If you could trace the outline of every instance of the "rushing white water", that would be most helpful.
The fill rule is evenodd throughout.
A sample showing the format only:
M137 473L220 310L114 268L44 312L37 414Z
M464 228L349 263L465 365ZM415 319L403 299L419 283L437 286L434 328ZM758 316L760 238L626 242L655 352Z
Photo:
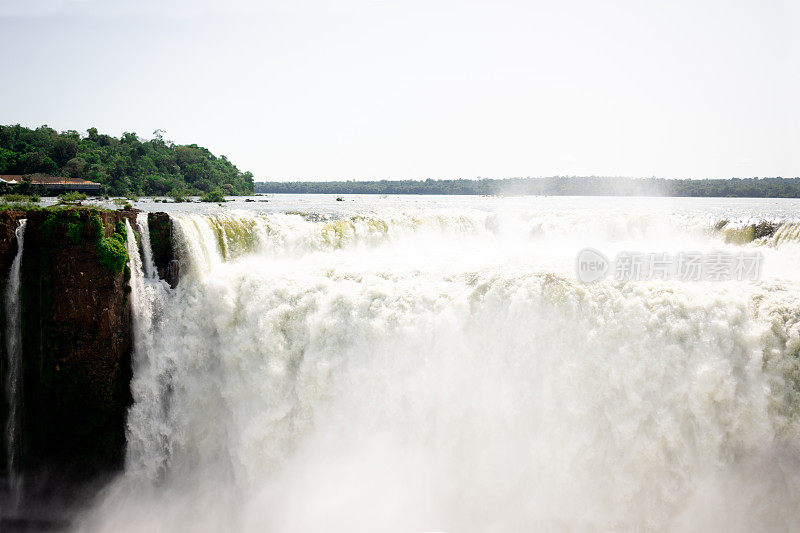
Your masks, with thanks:
M21 219L15 232L17 247L17 251L11 267L5 293L7 374L6 379L6 392L7 414L5 437L7 452L6 462L8 479L11 497L9 503L11 507L16 507L19 503L19 499L21 491L21 480L18 474L18 447L20 424L18 413L20 399L21 349L20 314L19 299L20 269L24 246L24 236L27 220Z
M796 244L765 239L744 245L765 252L764 277L754 282L605 281L582 286L573 275L574 253L588 244L612 254L618 250L658 251L732 249L708 217L662 219L616 214L598 222L596 214L488 211L447 208L410 211L364 210L353 213L281 213L177 214L174 221L183 277L175 290L145 275L129 228L135 326L134 403L129 416L127 471L105 491L97 505L77 526L85 531L497 531L520 530L788 531L800 529L800 278Z
M126 220L127 240L127 250L130 257L131 283L131 299L133 318L133 337L134 345L133 364L134 376L132 391L135 403L129 414L128 463L140 457L156 457L158 463L164 445L160 436L165 432L160 426L164 420L163 391L166 384L160 381L161 367L165 359L157 356L155 344L157 333L156 318L164 314L164 307L169 295L169 285L158 278L152 263L152 254L149 248L149 231L146 214L140 213L137 218L137 224L144 251L145 263L141 258L135 235L130 225ZM146 472L148 479L156 479L157 469L163 466L159 463ZM140 471L136 464L127 464L133 472ZM149 260L150 266L145 268Z
M143 273L146 278L152 278L157 276L157 275L154 263L148 223L148 216L146 212L142 212L137 215L137 225L140 233L142 254L141 259Z

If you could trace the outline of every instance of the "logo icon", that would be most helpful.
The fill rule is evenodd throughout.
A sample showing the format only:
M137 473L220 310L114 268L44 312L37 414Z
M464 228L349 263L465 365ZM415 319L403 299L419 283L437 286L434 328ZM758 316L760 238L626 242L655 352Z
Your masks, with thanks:
M610 262L606 256L596 249L590 248L584 248L578 254L576 260L576 273L579 280L584 283L593 283L603 278L608 275L610 268Z

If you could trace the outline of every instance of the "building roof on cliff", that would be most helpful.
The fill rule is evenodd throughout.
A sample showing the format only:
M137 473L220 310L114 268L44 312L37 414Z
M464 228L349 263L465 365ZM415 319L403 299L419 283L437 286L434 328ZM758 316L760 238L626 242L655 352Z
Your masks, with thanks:
M13 184L22 183L25 176L31 179L30 183L34 185L53 185L57 184L76 185L99 186L100 184L86 180L75 178L71 178L56 176L32 175L0 175L0 180L9 184Z

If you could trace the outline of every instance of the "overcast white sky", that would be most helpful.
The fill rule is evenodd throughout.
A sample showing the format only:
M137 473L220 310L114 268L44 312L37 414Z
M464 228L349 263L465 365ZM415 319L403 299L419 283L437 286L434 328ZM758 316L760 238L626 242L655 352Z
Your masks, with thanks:
M705 177L800 176L800 2L771 0L567 1L478 0L231 0L219 2L200 0L0 0L0 123L84 130L92 125L112 135L131 130L148 139L158 127L174 142L205 145L263 180L494 177L562 175Z

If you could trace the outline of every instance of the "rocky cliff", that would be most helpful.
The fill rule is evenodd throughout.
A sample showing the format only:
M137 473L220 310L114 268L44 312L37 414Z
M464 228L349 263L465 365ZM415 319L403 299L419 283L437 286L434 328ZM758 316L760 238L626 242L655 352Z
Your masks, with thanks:
M124 218L134 217L136 213L87 210L66 210L58 212L31 213L28 217L22 262L20 291L24 388L22 430L23 453L21 467L26 471L59 470L71 475L90 476L101 470L120 464L124 454L124 419L129 402L131 328L127 260L124 243Z
M179 264L175 255L173 233L173 224L168 214L163 212L148 213L148 224L154 265L156 266L160 278L166 280L172 288L176 287L179 276Z
M20 276L21 363L22 375L18 405L21 419L19 470L26 474L25 495L36 499L46 499L65 485L74 486L97 478L122 466L125 447L125 416L130 403L131 353L131 319L128 259L125 243L125 219L135 228L136 211L112 211L87 208L68 208L55 210L0 211L0 278L5 286L17 248L14 232L20 219L27 218Z
M5 300L6 286L17 249L16 231L20 220L27 219L20 274L21 379L16 381L19 430L16 449L17 470L23 477L22 506L10 513L4 511L11 485L0 482L0 530L27 523L25 508L37 510L26 514L41 517L45 509L68 509L78 500L88 501L86 491L93 491L104 478L123 466L125 449L125 421L130 401L132 335L129 260L126 245L126 219L135 232L137 211L71 207L65 208L0 210L0 393L0 421L5 428L9 418ZM171 220L166 213L150 213L148 219L151 247L159 275L175 287L179 270L174 251ZM54 510L45 527L60 527L70 511L60 514ZM6 452L0 458L0 476L7 477ZM5 431L0 436L0 450L8 452Z

